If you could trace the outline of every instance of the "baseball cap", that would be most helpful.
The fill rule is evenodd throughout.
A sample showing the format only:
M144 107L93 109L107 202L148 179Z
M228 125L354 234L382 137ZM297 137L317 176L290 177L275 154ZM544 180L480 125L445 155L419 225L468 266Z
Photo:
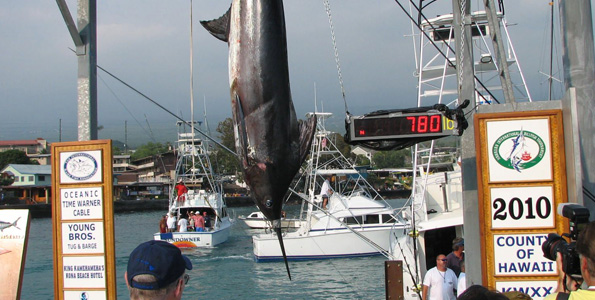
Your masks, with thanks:
M143 243L136 247L130 255L127 267L127 277L129 286L135 288L146 290L155 290L163 288L167 286L182 276L186 269L191 270L193 265L186 256L181 254L180 249L176 246L164 241L152 240ZM152 282L138 282L133 280L136 275L154 275L158 281Z

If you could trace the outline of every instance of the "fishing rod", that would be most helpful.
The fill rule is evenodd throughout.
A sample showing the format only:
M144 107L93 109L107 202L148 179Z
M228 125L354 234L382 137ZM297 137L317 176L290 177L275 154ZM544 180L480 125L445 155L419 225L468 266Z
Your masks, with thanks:
M141 92L124 81L97 64L97 68L101 70L127 87L131 89L160 108L175 118L187 125L191 127L191 128L199 133L225 150L232 154L239 160L238 154L231 150L221 143L208 135L208 134L197 128L192 124L190 122L183 119L166 108L157 102ZM69 48L71 51L75 52L73 49Z

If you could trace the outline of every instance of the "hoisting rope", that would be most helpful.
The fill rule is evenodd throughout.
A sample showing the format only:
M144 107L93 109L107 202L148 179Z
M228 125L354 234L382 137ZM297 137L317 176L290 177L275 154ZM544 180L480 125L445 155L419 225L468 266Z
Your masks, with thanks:
M336 40L332 18L331 9L330 4L328 0L323 0L328 18L331 34L335 58L340 86L346 114L348 117L349 113L346 98L342 75L337 45Z

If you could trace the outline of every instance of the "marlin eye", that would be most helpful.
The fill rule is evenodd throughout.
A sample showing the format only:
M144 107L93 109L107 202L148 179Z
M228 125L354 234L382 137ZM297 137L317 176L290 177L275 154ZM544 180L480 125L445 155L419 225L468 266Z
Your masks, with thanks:
M265 204L266 206L270 208L271 206L272 208L273 203L274 202L270 199L268 199Z

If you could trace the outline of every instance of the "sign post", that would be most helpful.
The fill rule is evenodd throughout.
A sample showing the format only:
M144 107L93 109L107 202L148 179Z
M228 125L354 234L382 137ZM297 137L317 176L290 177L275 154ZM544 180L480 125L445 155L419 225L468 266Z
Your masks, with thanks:
M480 221L482 260L484 273L483 284L503 292L515 290L529 294L533 299L542 299L549 294L554 292L557 284L557 276L556 263L543 257L541 246L546 241L548 233L562 233L565 221L555 213L558 204L567 202L566 176L562 114L562 110L546 110L475 115L478 186Z
M111 140L93 140L95 141L52 143L52 196L54 267L55 282L54 291L54 299L116 299L115 271L114 220L113 216L112 187L113 182L112 165Z

